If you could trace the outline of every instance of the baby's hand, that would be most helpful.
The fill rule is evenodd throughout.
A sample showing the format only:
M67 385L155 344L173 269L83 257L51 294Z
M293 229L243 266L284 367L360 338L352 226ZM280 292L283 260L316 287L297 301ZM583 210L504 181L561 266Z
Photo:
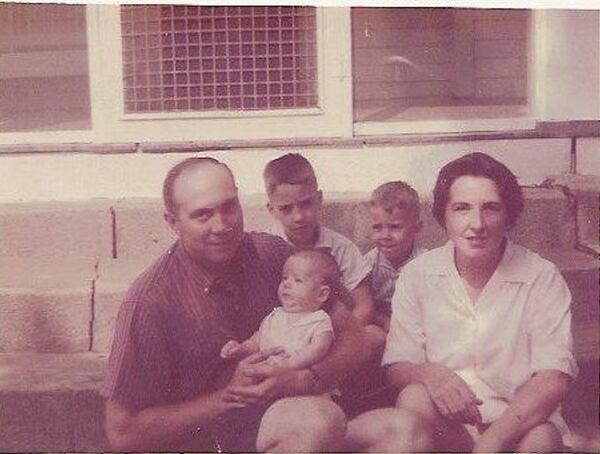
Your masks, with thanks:
M269 355L267 361L270 365L283 368L290 368L289 363L291 355L282 347L276 347L266 351Z
M240 353L242 349L242 345L238 341L234 340L230 340L223 346L221 350L220 355L223 359L231 359L237 357Z

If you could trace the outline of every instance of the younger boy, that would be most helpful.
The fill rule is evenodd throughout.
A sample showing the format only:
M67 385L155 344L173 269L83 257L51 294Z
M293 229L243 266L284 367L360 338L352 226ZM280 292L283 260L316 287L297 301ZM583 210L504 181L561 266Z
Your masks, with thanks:
M382 184L373 191L369 204L371 241L376 245L365 256L371 267L371 290L375 304L375 323L388 332L391 312L391 299L394 292L395 284L402 267L410 260L423 252L423 248L418 248L415 243L415 237L421 228L419 197L415 190L409 185L401 181L395 181Z
M308 160L299 154L291 153L270 161L265 168L263 176L269 201L268 206L269 211L281 224L284 230L283 235L297 250L312 248L327 248L336 261L342 274L342 281L352 298L352 313L363 326L373 322L373 304L367 278L370 271L370 267L356 246L344 236L320 225L320 216L322 205L322 193L319 189L314 171Z
M340 285L340 272L334 259L326 252L318 250L303 250L296 253L286 260L283 270L282 279L278 289L278 295L281 305L264 318L257 332L242 343L232 340L228 342L222 347L221 356L227 359L239 359L259 351L271 351L275 354L268 359L284 367L300 369L310 367L324 357L335 339L330 317L324 309L326 303L337 297Z

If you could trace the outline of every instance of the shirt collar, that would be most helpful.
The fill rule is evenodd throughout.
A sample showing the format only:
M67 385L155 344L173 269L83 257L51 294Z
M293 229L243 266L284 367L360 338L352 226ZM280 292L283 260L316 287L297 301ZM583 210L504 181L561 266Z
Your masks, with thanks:
M377 253L378 261L386 268L396 272L400 271L407 263L416 258L417 254L417 246L415 242L408 257L401 263L397 267L393 265L387 257L377 248Z
M523 258L523 248L515 244L507 238L507 244L502 258L495 271L501 281L509 282L524 283L531 282L532 278L532 271ZM450 276L457 273L456 266L454 260L454 244L449 240L439 250L438 260L431 261L431 266L427 273L431 275Z
M183 247L178 240L170 249L169 253L175 257L187 272L191 274L195 281L208 292L219 280L219 276L215 273L211 273L207 268L194 261ZM238 250L230 262L231 272L225 274L235 274L238 267L245 269L251 266L252 260L250 249L250 245L251 241L247 233L244 232L240 246Z
M311 248L326 248L331 250L333 246L332 240L330 235L324 234L324 227L318 225L318 235L315 243ZM283 227L279 226L275 228L275 234L280 237L285 239L295 250L296 248L289 238Z

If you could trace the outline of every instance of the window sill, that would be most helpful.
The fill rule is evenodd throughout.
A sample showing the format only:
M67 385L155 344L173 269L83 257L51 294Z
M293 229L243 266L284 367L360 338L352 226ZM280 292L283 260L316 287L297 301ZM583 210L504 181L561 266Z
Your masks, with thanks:
M437 107L425 106L419 106L395 109L392 113L389 108L374 112L364 118L369 118L369 121L359 121L354 124L355 135L415 134L480 132L520 130L536 129L536 120L529 115L527 106L521 105L478 105L464 106L441 106Z

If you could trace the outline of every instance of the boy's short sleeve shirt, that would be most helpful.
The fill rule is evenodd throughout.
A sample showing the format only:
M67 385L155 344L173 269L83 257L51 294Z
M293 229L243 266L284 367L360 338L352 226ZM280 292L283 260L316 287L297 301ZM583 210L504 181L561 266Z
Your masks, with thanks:
M318 239L315 245L316 248L328 248L335 259L342 274L343 283L349 291L353 291L370 273L370 268L368 263L356 245L350 240L339 233L325 227L321 227Z
M509 241L499 266L474 305L470 300L454 264L452 242L426 253L407 264L400 274L392 302L392 317L382 364L389 365L402 361L420 364L427 362L439 362L459 374L494 414L494 409L502 408L501 402L510 401L519 387L538 371L551 369L573 376L577 369L572 352L570 292L558 269L551 263L532 252Z
M371 292L377 310L387 315L391 315L391 302L398 277L404 265L427 250L415 244L408 259L401 265L398 268L394 267L384 254L380 252L378 248L374 248L365 254L365 259L371 268L370 279Z

